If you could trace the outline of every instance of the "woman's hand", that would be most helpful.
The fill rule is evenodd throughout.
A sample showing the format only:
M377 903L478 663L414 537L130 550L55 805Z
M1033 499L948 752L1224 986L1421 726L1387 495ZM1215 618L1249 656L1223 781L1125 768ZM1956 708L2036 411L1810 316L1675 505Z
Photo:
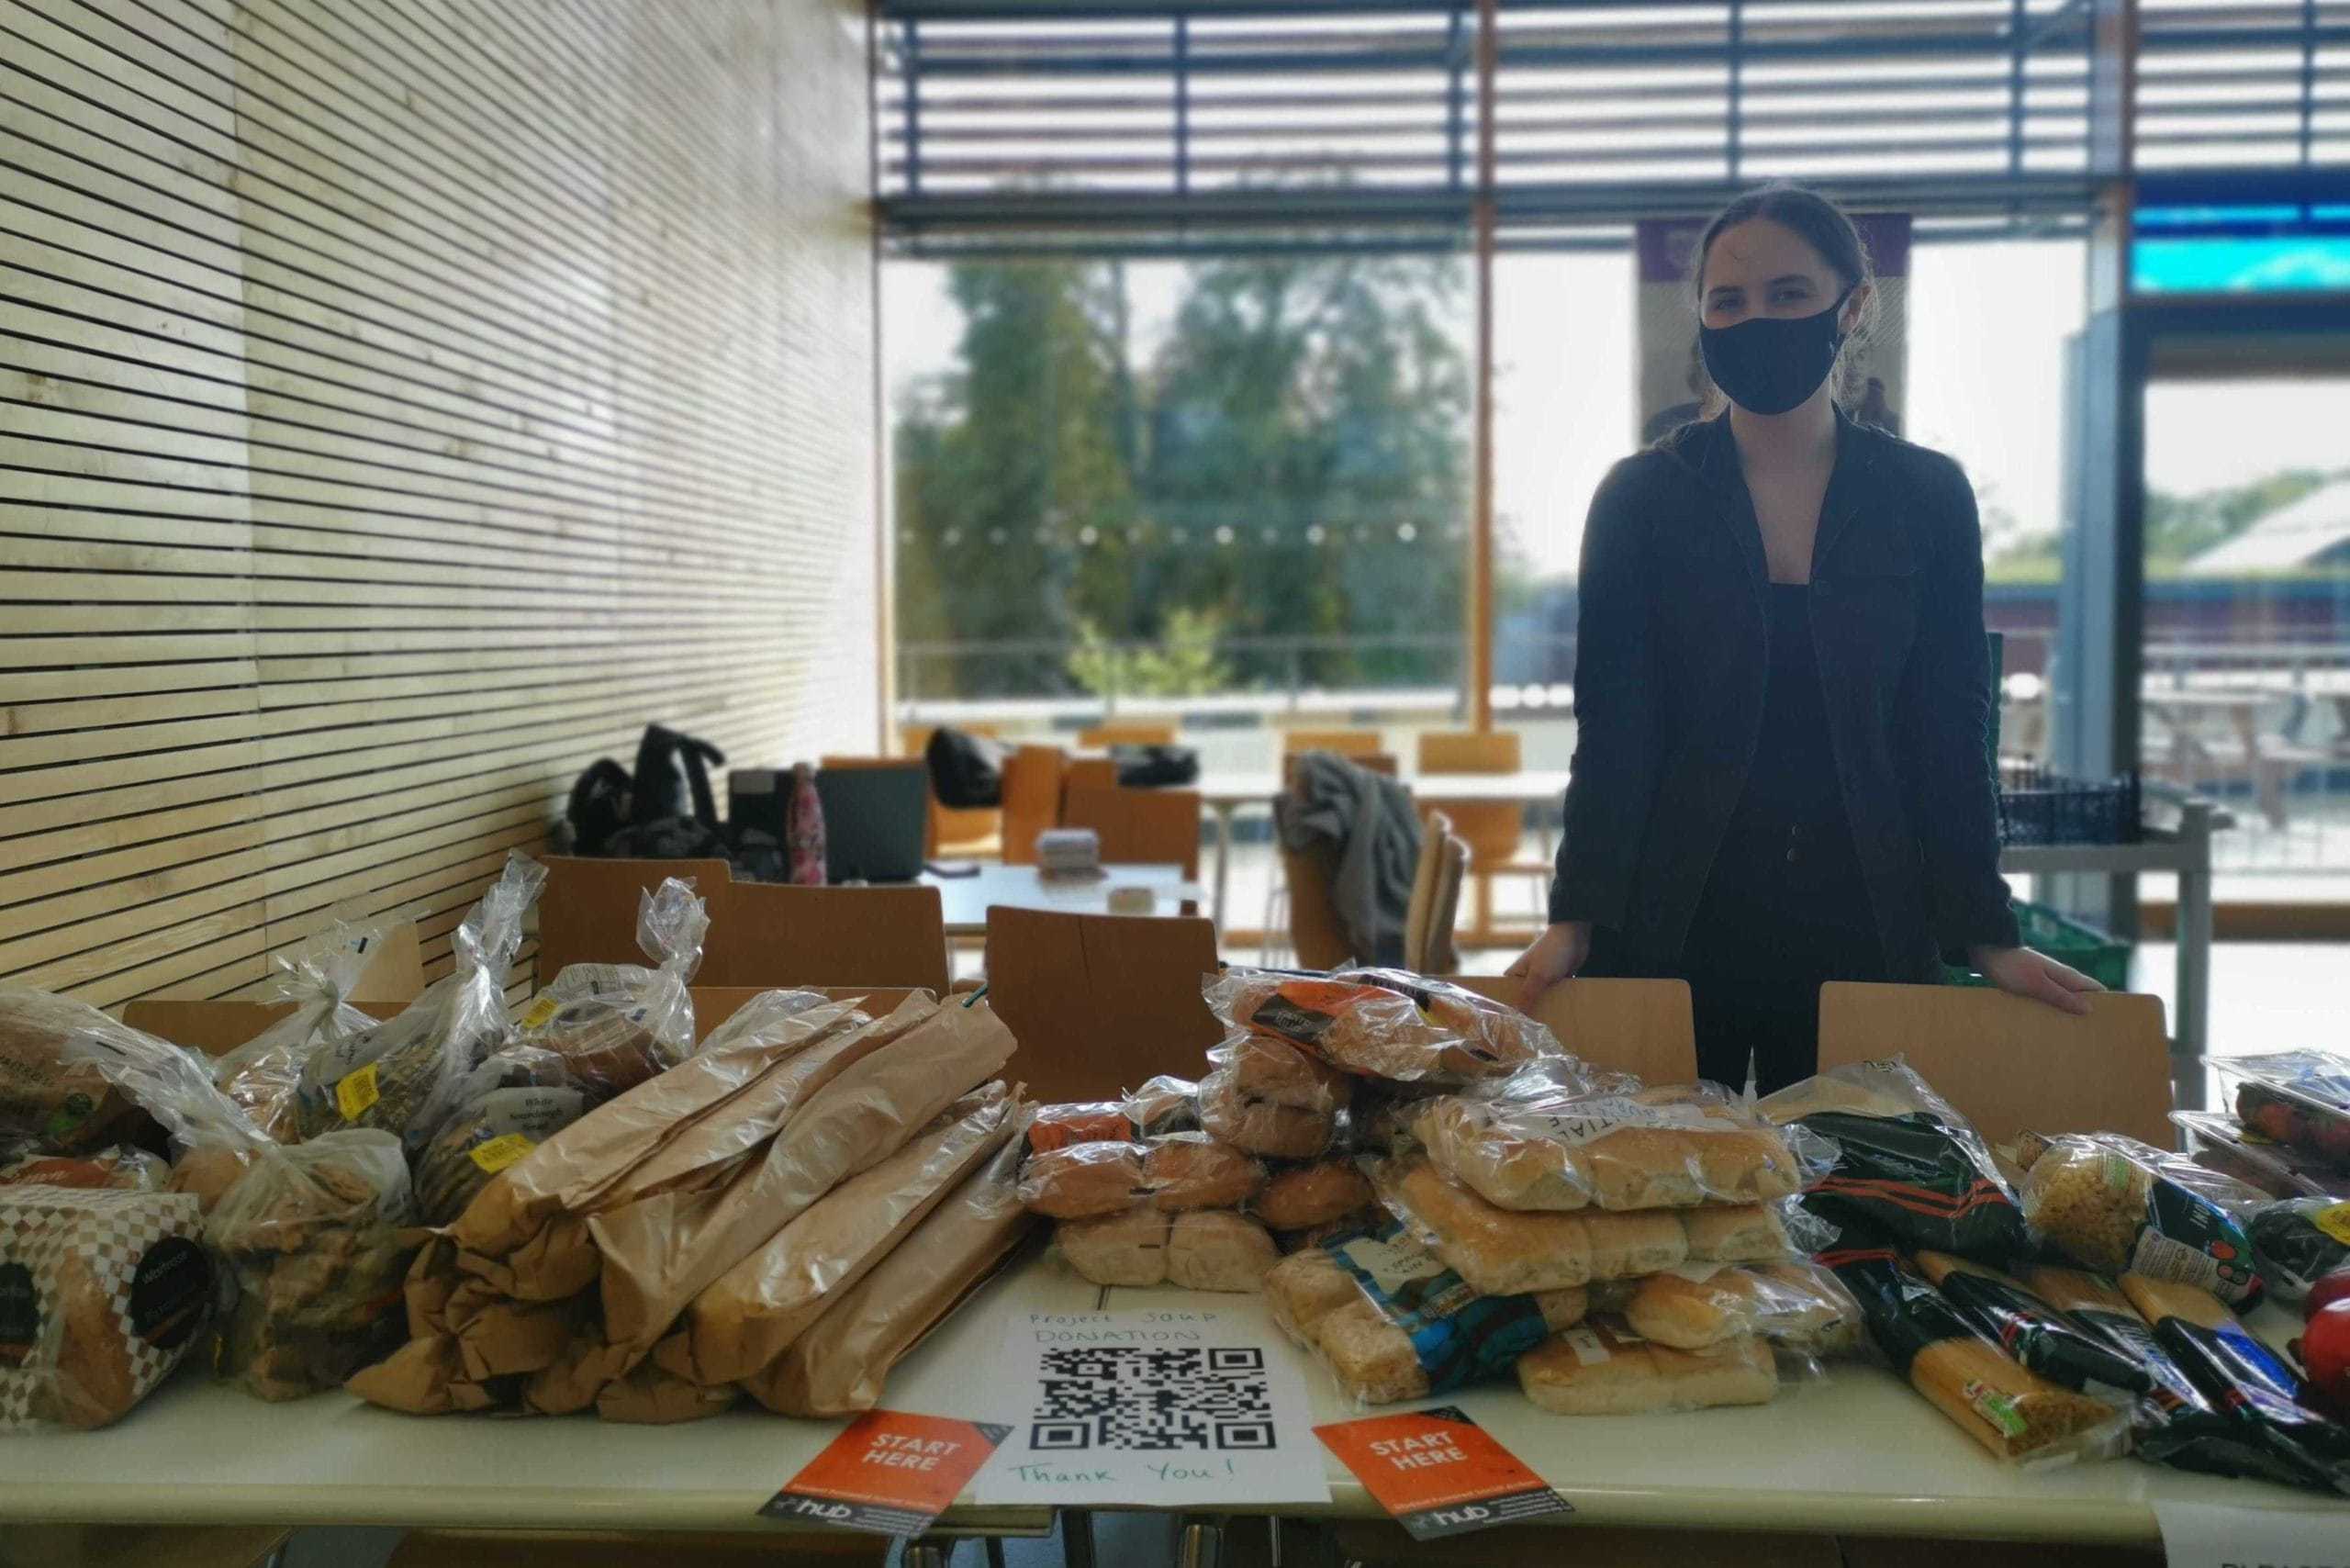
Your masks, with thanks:
M1979 946L1968 949L1969 962L1997 989L2076 1014L2087 1014L2090 1009L2086 995L2106 990L2095 980L2028 946L1997 947Z
M1506 975L1522 980L1519 1008L1528 1010L1548 988L1576 974L1589 958L1593 926L1585 920L1552 924L1505 971Z

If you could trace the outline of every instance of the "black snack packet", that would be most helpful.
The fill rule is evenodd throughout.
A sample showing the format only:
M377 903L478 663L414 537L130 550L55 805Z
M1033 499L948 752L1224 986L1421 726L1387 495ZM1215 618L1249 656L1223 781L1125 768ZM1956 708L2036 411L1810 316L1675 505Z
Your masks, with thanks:
M1766 1097L1756 1107L1778 1126L1800 1125L1830 1141L1839 1152L1834 1165L1800 1199L1805 1209L1833 1225L1856 1226L1906 1251L1933 1250L2001 1267L2027 1251L2028 1237L2021 1211L1997 1171L1987 1148L1972 1126L1899 1058L1844 1065Z
M2095 1339L2012 1278L1947 1254L1928 1251L1917 1254L1916 1264L1959 1313L2024 1366L2065 1387L2103 1396L2144 1395L2154 1392L2155 1381L2146 1368Z
M2151 1392L2132 1408L2133 1448L2141 1458L2173 1468L2222 1476L2261 1478L2297 1487L2311 1484L2304 1469L2274 1456L2250 1427L2231 1417L2210 1401L2155 1339L2153 1331L2112 1284L2084 1271L2041 1265L2027 1271L2026 1283L2041 1296L2062 1308L2081 1327L2144 1368L2154 1385Z

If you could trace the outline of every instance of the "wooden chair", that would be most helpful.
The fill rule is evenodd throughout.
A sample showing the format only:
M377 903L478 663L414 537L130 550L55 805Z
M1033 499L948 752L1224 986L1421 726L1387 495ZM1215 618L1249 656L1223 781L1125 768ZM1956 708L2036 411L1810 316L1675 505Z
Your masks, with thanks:
M942 903L937 888L923 885L822 888L737 882L711 912L711 925L698 981L710 987L867 986L918 987L944 995L949 984L949 969Z
M1636 1074L1650 1084L1684 1083L1694 1080L1697 1071L1690 988L1681 980L1597 979L1577 979L1548 988L1530 1011L1571 1051L1596 1066ZM1514 1007L1520 1006L1521 982L1508 976L1444 976L1454 984Z
M1036 865L1035 839L1040 833L1060 823L1062 790L1069 759L1059 747L1046 745L1023 745L1006 758L1003 771L1002 854L1006 865Z
M1199 872L1201 802L1197 790L1070 788L1064 794L1061 817L1062 826L1093 829L1100 836L1102 863L1174 863L1182 866L1184 880L1196 880Z
M1287 932L1298 963L1326 969L1355 957L1340 933L1329 890L1329 869L1315 859L1283 849L1280 851L1281 875L1269 883L1264 916L1260 925L1260 962L1272 965L1281 952L1281 933ZM1348 762L1372 772L1394 778L1399 772L1397 758L1390 752L1355 754L1337 753ZM1281 760L1283 790L1292 789L1305 751L1286 752ZM1305 887L1306 908L1296 905L1300 886ZM1308 958L1309 953L1328 955L1323 958Z
M550 856L543 860L547 877L537 905L538 938L535 976L537 988L544 989L565 967L580 962L643 964L645 960L636 938L641 896L672 876L689 880L706 902L713 934L724 924L726 899L733 884L731 867L723 860L632 859Z
M1114 745L1171 745L1176 742L1177 728L1174 724L1132 722L1108 722L1080 732L1079 745L1091 749L1102 749Z
M1492 931L1492 882L1496 875L1538 878L1546 891L1550 870L1547 857L1539 861L1522 859L1518 853L1524 832L1524 808L1509 803L1448 802L1446 809L1453 818L1455 831L1469 844L1472 853L1471 872L1477 879L1477 909L1474 931L1481 940ZM1424 775L1516 774L1522 767L1520 737L1515 731L1491 732L1427 732L1418 736L1417 770Z
M2165 1148L2174 1147L2172 1071L2162 1002L2151 996L2115 993L2091 996L2089 1014L2077 1016L1988 989L1837 982L1821 988L1819 1066L1826 1068L1898 1054L1993 1143L2005 1143L2024 1131L2058 1133L2113 1130Z
M1346 962L1353 956L1342 933L1332 895L1331 869L1319 854L1280 848L1282 877L1281 897L1270 902L1281 907L1269 910L1259 959L1268 966L1293 964L1315 969L1328 969ZM1286 922L1287 947L1281 946L1277 934L1284 928L1279 922Z
M715 987L814 985L924 987L943 995L948 982L942 903L936 888L920 885L821 888L734 881L725 861L634 860L550 857L541 902L538 984L543 987L572 962L643 963L635 931L641 893L670 876L692 879L707 904L710 924L696 983Z
M1435 872L1425 923L1416 938L1407 927L1407 948L1413 956L1409 966L1424 973L1440 973L1457 967L1458 954L1454 941L1460 891L1471 856L1468 845L1457 835L1447 834L1438 842Z
M1216 967L1213 923L1202 918L1080 915L998 906L989 911L986 947L989 1001L1019 1042L1005 1076L1026 1083L1031 1096L1045 1102L1113 1098L1160 1072L1195 1078L1203 1069L1203 1053L1224 1035L1201 996L1202 978Z
M1425 960L1428 933L1450 833L1449 818L1440 812L1429 812L1422 817L1423 836L1407 903L1403 968L1426 973L1451 965L1431 967Z
M925 856L932 858L984 859L1000 857L1002 852L1002 815L997 808L948 808L932 792L925 834ZM903 725L901 737L909 756L925 759L928 742L937 726ZM999 727L988 724L962 724L955 726L975 735L996 739Z
M1367 729L1292 729L1281 732L1281 750L1284 755L1315 750L1329 751L1353 757L1378 753L1383 749L1381 731Z
M1111 789L1118 787L1116 762L1107 757L1072 757L1067 761L1062 775L1063 796L1071 789Z

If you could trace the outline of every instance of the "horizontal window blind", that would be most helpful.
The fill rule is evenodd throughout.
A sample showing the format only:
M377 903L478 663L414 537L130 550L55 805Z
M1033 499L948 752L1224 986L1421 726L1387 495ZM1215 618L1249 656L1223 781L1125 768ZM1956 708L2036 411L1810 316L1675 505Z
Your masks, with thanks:
M891 241L910 252L982 247L1011 235L1031 249L1114 241L1122 250L1331 242L1438 247L1458 244L1476 187L1476 8L1462 4L1099 4L1046 9L1014 0L884 0L881 186ZM1915 211L1924 235L2077 227L2090 199L2090 6L2080 0L1751 0L1595 4L1505 4L1499 14L1494 194L1506 245L1618 243L1632 215L1705 208L1773 176L1818 182L1858 203ZM2339 4L2149 4L2138 62L2145 162L2342 160L2346 8Z
M446 968L449 931L510 848L537 848L577 770L602 754L628 762L643 722L671 721L755 763L871 743L875 722L871 250L856 217L869 183L864 25L826 8L738 0L662 6L605 0L0 0L0 978L111 1002L144 993L233 994L263 979L267 958L341 899L420 917L430 973Z

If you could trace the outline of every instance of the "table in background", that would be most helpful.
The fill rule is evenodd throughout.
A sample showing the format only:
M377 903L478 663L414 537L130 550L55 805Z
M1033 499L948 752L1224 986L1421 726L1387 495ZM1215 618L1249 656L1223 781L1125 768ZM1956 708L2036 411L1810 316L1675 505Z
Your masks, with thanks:
M1527 807L1561 801L1570 777L1566 769L1535 769L1508 774L1411 774L1399 777L1417 802L1435 804L1511 804ZM1243 805L1270 804L1283 791L1283 780L1279 772L1262 772L1203 773L1195 783L1181 787L1196 790L1215 824L1211 911L1220 933L1225 928L1226 897L1233 821Z
M1001 906L1072 913L1108 914L1110 891L1122 887L1147 887L1154 894L1157 914L1175 914L1187 903L1197 906L1203 897L1200 884L1185 878L1183 867L1170 863L1109 864L1100 879L1046 877L1038 867L978 861L972 875L949 876L925 870L919 881L940 890L945 930L949 936L985 935L988 908Z

